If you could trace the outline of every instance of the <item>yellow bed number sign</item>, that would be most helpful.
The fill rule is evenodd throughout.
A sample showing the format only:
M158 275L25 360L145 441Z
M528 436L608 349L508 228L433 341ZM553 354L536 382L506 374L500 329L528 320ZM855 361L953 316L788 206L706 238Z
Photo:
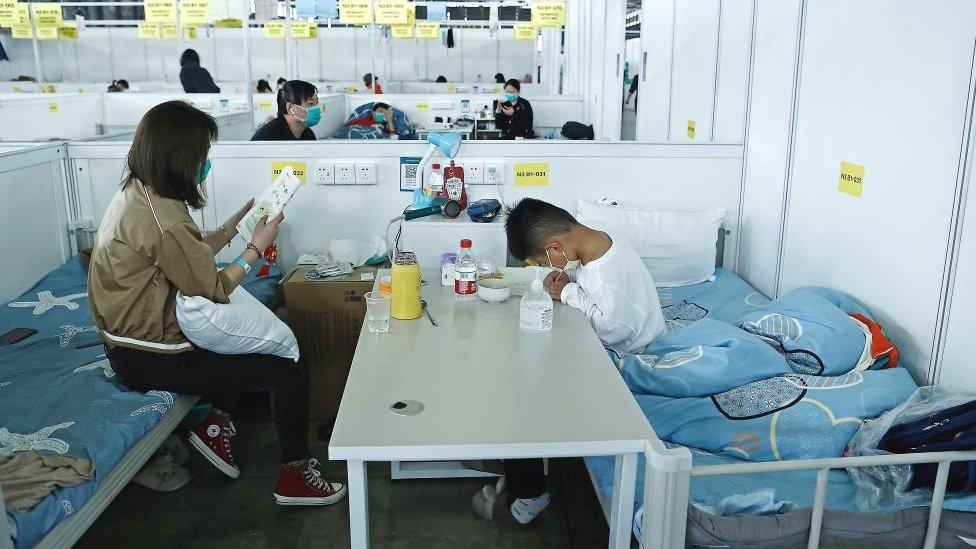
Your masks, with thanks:
M687 120L687 139L695 139L696 129L696 124L695 120Z
M59 104L57 103L51 103L48 105L48 109L50 113L58 113L59 111Z
M548 186L550 182L550 168L549 163L516 163L514 166L514 178L515 186Z
M274 181L281 173L284 167L289 166L293 169L294 173L302 183L304 185L307 181L307 166L305 162L286 160L278 160L272 161L271 180Z
M349 24L369 24L373 23L372 0L341 0L340 5L340 23Z
M425 112L429 110L429 103L425 102L417 102L415 106L417 110L421 112Z
M420 39L437 39L440 35L440 24L437 22L417 22L416 27L417 37Z
M843 161L840 164L840 171L838 183L838 190L843 193L857 197L861 197L863 190L863 180L866 166L862 165Z

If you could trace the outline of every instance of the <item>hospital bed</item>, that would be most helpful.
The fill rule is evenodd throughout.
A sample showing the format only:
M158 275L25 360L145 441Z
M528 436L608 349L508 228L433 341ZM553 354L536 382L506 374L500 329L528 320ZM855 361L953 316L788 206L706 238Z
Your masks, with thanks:
M887 544L893 547L972 547L976 532L976 495L946 497L947 468L951 462L976 460L976 452L948 452L772 461L749 461L662 441L652 430L639 468L634 531L643 547L656 549L685 546L817 547L821 546L874 547ZM770 303L770 299L729 270L721 269L724 229L719 237L716 275L713 281L687 286L658 289L669 332L680 330L702 317L731 322ZM855 505L857 487L846 469L882 465L902 465L937 462L938 474L930 505L895 505L864 512ZM591 480L608 522L612 490L613 460L594 457L584 460ZM737 512L721 511L731 501L767 491L775 495L764 509L755 507Z
M16 547L69 547L79 538L191 410L198 398L154 390L146 394L128 390L117 381L92 323L87 297L87 272L77 256L46 275L22 295L0 306L0 334L16 327L34 328L38 333L18 343L0 347L0 452L56 448L55 452L91 460L95 468L94 480L77 486L56 489L26 513L6 513L0 524L0 548L13 536ZM258 279L250 275L244 285L266 305L276 297L281 272L275 267L269 276Z

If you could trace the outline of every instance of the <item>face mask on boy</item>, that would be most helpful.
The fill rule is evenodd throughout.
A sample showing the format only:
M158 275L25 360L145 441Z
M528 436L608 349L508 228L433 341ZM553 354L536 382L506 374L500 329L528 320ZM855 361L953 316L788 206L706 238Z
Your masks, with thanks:
M549 263L549 267L561 275L565 273L568 281L570 279L569 272L574 271L582 266L581 261L578 259L570 261L564 250L560 250L566 262L564 268L557 268L552 263L550 253L550 249L546 248L546 253Z

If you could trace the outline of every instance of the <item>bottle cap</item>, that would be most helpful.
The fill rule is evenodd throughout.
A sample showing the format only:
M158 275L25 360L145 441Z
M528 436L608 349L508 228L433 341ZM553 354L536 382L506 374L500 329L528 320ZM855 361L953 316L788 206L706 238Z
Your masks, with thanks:
M471 248L472 246L472 241L469 239L462 239L460 242L460 247L463 248Z
M440 164L438 163L433 163L432 165L432 169L440 169Z

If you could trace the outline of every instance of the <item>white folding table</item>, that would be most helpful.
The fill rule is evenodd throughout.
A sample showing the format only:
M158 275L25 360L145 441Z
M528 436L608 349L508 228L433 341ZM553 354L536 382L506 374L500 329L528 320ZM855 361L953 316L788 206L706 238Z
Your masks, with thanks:
M352 548L369 547L366 461L413 461L600 456L616 456L609 547L630 548L638 455L643 449L651 427L581 311L555 303L553 331L539 334L519 331L519 297L499 305L482 302L455 303L452 289L439 285L439 273L425 270L423 296L439 327L434 328L426 316L410 321L392 320L389 333L373 335L363 326L329 447L330 459L347 460ZM411 417L392 413L392 404L413 400L423 404L423 411ZM459 494L458 501L467 504L469 494Z

